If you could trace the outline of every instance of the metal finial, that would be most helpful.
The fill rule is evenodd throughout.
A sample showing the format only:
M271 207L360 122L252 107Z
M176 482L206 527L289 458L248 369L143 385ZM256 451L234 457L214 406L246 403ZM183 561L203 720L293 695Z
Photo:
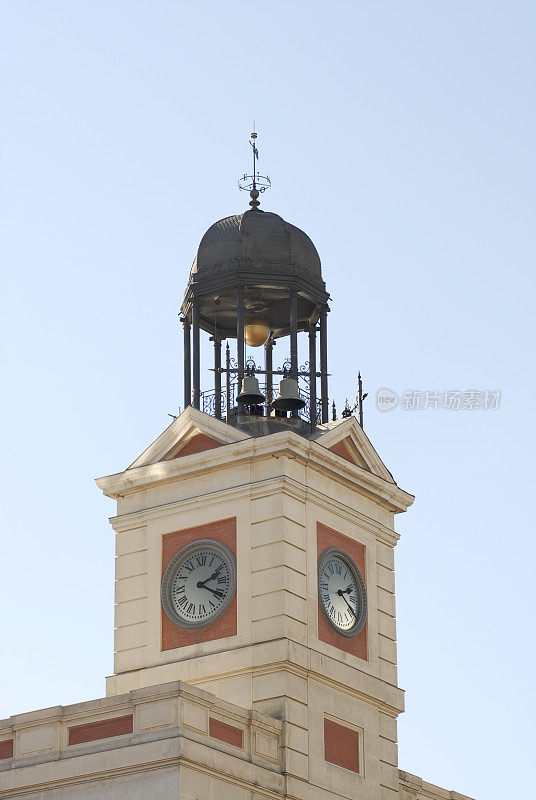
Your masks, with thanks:
M360 427L363 429L364 424L363 415L363 402L368 395L368 393L363 393L362 379L359 371L358 374L358 392L357 401Z
M350 417L357 409L358 413L358 419L360 427L363 428L363 402L368 395L368 393L364 393L363 390L362 380L360 372L358 372L358 390L355 404L351 407L349 406L348 399L346 399L346 403L342 415L345 418Z
M258 200L259 195L267 189L271 187L271 182L268 176L264 176L259 173L256 168L256 163L259 159L259 153L256 144L257 134L255 130L255 122L253 126L254 130L251 134L250 143L252 150L253 167L252 174L245 174L238 180L238 185L241 190L249 191L251 199L249 205L255 210L260 204Z

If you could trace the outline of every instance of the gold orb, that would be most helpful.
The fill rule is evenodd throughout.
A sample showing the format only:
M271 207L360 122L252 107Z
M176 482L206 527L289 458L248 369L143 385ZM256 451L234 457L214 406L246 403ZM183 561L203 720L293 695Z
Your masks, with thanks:
M245 317L244 332L245 341L248 346L255 347L259 347L265 344L269 337L270 333L270 328L266 320L261 317L249 315Z

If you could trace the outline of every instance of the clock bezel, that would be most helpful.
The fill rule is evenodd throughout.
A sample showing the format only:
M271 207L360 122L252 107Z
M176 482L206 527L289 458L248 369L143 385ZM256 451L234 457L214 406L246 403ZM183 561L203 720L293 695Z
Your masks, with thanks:
M231 604L236 594L236 557L228 546L219 541L210 539L201 539L186 545L178 551L169 563L164 573L161 584L161 602L163 610L172 623L184 629L194 630L210 626L226 612ZM230 582L228 595L225 601L214 615L207 619L196 621L186 620L177 613L171 597L171 591L175 575L184 561L199 550L209 549L217 551L222 559L228 561L230 576Z
M323 550L318 559L317 570L317 579L318 601L325 618L333 629L340 635L347 638L352 638L359 634L363 629L366 621L368 608L367 603L366 585L360 569L354 559L345 551L338 547L332 546ZM351 573L354 580L354 584L356 588L356 594L358 615L354 624L350 629L343 629L337 626L328 614L322 597L320 576L322 572L324 563L330 558L337 556L344 563Z

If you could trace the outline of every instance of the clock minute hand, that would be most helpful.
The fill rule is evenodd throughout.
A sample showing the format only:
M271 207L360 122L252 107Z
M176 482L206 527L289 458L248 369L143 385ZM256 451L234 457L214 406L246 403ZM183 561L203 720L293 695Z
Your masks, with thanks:
M202 586L204 587L199 587L205 589L213 593L216 597L220 598L224 596L223 594L224 593L219 590L217 590L207 586Z
M215 579L216 578L223 567L223 565L221 565L215 572L206 579L203 581L198 581L197 584L197 588L206 588L205 584L211 580Z
M338 593L338 595L342 597L348 606L354 617L355 618L357 619L357 616L354 610L348 601L345 596L345 593L349 590L343 590L339 589L337 593Z

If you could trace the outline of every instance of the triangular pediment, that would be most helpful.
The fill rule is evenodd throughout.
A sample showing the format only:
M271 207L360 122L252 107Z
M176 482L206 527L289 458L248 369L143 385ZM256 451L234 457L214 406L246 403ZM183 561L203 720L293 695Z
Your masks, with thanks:
M131 469L186 456L212 449L232 442L236 442L249 438L248 435L229 425L192 407L188 407L162 433L127 469Z
M340 457L390 482L395 483L392 475L384 464L368 438L354 417L349 417L345 419L319 426L315 432L310 438Z

